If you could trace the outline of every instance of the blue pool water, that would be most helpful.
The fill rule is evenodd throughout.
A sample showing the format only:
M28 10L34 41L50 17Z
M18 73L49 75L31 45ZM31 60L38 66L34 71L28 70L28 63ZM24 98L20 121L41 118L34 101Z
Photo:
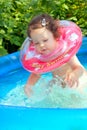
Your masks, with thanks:
M8 74L1 78L0 87L0 104L2 105L19 106L33 107L38 108L36 107L43 108L86 108L87 106L87 90L85 89L83 93L81 93L75 88L74 90L72 87L72 89L68 87L62 88L60 83L55 78L55 84L50 86L49 83L50 80L51 82L52 77L51 73L44 75L42 75L41 79L39 81L33 88L33 92L30 97L30 98L27 97L24 92L24 86L26 83L27 78L29 75L30 74L23 69L24 68L20 68L13 71L8 73Z
M58 129L58 128L62 130L87 130L86 124L87 116L87 93L85 89L83 94L79 94L81 93L76 90L67 88L61 88L60 84L57 83L59 82L56 82L54 86L50 88L48 80L51 81L52 77L51 73L43 75L39 82L36 85L33 89L33 93L30 98L29 97L28 99L23 90L25 84L29 75L29 72L25 71L22 67L19 61L19 52L3 57L0 58L0 68L1 66L0 74L0 113L1 117L0 122L0 126L1 130L20 130L18 129L25 130L41 130L45 129L49 130ZM87 70L87 38L83 38L83 44L77 55L81 62L85 67ZM57 87L59 84L59 88L57 88Z

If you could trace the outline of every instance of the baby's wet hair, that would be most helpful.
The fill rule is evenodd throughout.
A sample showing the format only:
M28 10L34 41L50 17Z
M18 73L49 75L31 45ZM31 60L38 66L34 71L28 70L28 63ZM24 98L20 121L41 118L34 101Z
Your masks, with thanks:
M54 20L53 17L49 16L51 15L45 14L40 14L42 15L35 16L31 21L28 26L28 28L27 32L29 37L31 37L30 34L32 30L38 29L44 27L50 31L51 31L54 37L57 38L59 37L58 28L59 27L58 20Z

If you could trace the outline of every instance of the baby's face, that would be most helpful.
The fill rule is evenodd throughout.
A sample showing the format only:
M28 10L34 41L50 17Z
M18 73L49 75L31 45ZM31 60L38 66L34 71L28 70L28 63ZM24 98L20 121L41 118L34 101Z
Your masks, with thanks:
M57 41L54 37L52 33L50 31L43 27L43 28L32 30L30 36L31 34L31 37L36 49L36 51L42 55L46 55L49 54L56 49L58 45Z

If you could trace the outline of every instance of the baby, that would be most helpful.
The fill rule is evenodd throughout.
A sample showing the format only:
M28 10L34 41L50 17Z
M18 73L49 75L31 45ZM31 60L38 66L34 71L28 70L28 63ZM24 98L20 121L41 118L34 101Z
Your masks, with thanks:
M73 44L75 45L74 40L79 47L80 47L78 39L79 38L81 42L82 36L80 33L80 36L75 34L77 32L73 33L72 33L75 30L73 30L74 26L77 26L77 27L80 32L81 33L80 28L74 23L72 25L72 22L64 20L62 21L55 20L50 16L46 14L42 14L33 18L29 24L28 29L28 36L33 44L35 48L35 51L41 56L43 61L46 62L50 61L54 59L55 59L61 55L65 58L63 55L67 56L69 57L67 61L66 59L65 61L60 63L55 69L51 70L54 77L58 76L63 79L64 84L66 84L70 87L76 87L80 88L85 87L87 86L87 72L84 67L83 67L75 54L72 54L71 58L69 55L72 51L71 49L70 51L69 46L72 48ZM29 96L30 96L32 89L32 88L39 79L41 75L42 74L39 74L32 72L29 77L27 82L25 86L25 93ZM71 27L68 25L71 24ZM65 28L62 26L65 25ZM69 43L73 42L72 43L72 44ZM68 32L67 30L68 28ZM71 32L70 34L70 30ZM69 49L69 51L67 50ZM47 59L46 57L47 55ZM76 50L75 51L76 53ZM51 55L52 54L54 55ZM62 59L63 61L63 58Z

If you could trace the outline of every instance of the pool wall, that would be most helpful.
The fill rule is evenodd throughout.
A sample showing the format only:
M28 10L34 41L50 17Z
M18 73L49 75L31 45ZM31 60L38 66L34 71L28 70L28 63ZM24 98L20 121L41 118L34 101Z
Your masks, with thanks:
M34 108L22 107L14 106L0 105L0 130L87 130L87 109L72 109L64 108L66 109L52 108ZM9 72L15 69L15 68L19 68L22 67L20 62L19 59L19 52L17 52L1 57L0 58L0 75L1 77L5 75ZM84 37L83 40L84 46L83 44L77 55L81 60L82 63L87 65L87 57L86 59L87 53L87 37ZM84 57L85 55L85 59Z

